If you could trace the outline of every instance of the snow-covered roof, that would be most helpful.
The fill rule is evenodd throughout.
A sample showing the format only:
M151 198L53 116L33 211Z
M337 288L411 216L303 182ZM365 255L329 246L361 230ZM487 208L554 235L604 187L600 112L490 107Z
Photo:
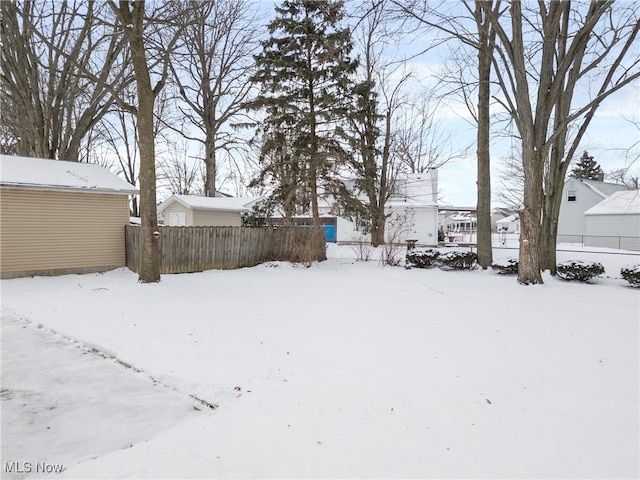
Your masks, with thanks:
M469 212L459 212L445 219L448 221L459 222L465 222L476 221L476 217Z
M253 205L263 198L259 196L247 197L210 197L194 195L173 195L158 206L161 212L176 201L191 209L200 210L228 211L235 212L242 212L250 210Z
M585 215L625 214L640 214L640 190L625 190L614 193L585 212Z
M593 180L585 179L578 179L586 186L599 195L603 198L606 198L615 193L619 191L627 190L627 188L623 185L612 183Z
M519 221L519 215L517 214L513 214L498 220L497 219L496 223L510 223L514 222Z
M4 186L45 189L86 191L133 194L138 193L138 189L103 167L96 164L15 156L0 155L0 184Z

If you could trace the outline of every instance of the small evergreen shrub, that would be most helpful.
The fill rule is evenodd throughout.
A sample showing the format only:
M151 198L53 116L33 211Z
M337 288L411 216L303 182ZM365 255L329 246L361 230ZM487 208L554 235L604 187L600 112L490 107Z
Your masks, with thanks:
M557 265L557 274L559 277L569 281L575 281L588 282L593 278L604 273L605 269L600 263L596 262L574 261L566 261L568 262L563 262Z
M456 270L473 269L477 262L477 254L473 252L461 251L450 251L439 255L437 262L438 266L444 270Z
M417 248L407 252L406 257L406 262L407 266L419 268L429 268L436 266L440 253L436 250L428 248L427 249L421 248Z
M640 264L631 266L623 267L620 272L621 277L628 282L633 286L640 286Z
M519 263L517 259L513 258L507 258L505 262L501 263L496 263L492 264L492 268L500 274L518 274L518 269Z

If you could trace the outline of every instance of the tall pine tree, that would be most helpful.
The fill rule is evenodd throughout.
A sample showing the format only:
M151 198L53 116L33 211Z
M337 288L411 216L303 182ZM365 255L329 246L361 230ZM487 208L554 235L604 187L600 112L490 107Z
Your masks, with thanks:
M255 56L257 71L252 80L262 87L260 93L248 106L254 109L264 110L266 115L262 127L264 137L273 139L280 135L291 140L291 155L268 155L268 149L278 145L273 142L264 143L263 159L301 162L296 171L304 172L304 183L310 200L316 238L320 238L320 219L318 207L318 190L320 185L328 187L347 153L342 148L337 130L349 113L348 105L353 86L352 77L358 64L350 55L353 48L350 29L339 27L344 15L344 2L321 0L290 0L276 8L276 17L268 26L270 37L262 43L262 52ZM326 258L324 243L318 246L318 259Z
M604 177L604 173L602 169L594 159L594 157L589 155L587 151L585 151L573 169L572 168L571 176L579 179L585 179L603 181Z

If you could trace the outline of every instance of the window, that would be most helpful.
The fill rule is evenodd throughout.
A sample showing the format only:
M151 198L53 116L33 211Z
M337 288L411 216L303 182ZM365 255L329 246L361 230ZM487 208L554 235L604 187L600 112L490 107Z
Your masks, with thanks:
M569 190L567 196L567 201L570 202L575 202L577 199L577 194L576 190Z
M185 226L186 224L186 215L183 211L182 213L170 213L169 222L169 226Z

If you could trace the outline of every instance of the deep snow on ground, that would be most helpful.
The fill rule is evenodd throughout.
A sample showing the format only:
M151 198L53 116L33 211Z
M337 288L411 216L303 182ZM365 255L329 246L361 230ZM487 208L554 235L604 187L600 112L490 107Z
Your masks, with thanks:
M355 262L352 247L329 247L330 260L308 268L277 262L246 269L163 276L160 284L138 285L136 275L125 269L99 274L2 280L2 461L63 463L67 469L55 478L328 478L637 478L639 474L639 340L640 292L618 278L619 266L640 262L637 255L567 252L567 259L601 260L608 272L591 284L568 283L545 275L545 285L523 287L512 278L487 271L459 272L382 267L378 261ZM211 411L192 397L220 406ZM496 252L496 258L518 255L507 250Z

